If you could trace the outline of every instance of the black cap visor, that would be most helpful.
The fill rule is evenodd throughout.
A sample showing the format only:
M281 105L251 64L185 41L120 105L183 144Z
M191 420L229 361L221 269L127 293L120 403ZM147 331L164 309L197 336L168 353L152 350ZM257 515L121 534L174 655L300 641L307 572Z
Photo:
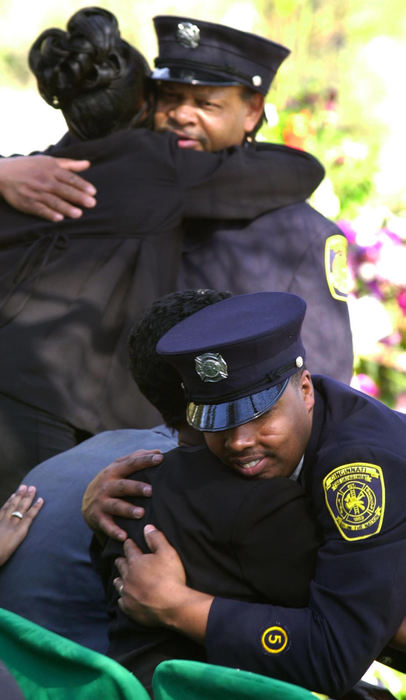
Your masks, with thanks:
M173 82L183 83L193 85L237 86L243 84L235 78L217 73L216 74L193 68L179 67L163 67L154 69L149 77L154 81Z
M289 382L289 377L282 382L257 393L232 400L227 402L216 404L196 404L193 402L188 402L186 415L188 424L199 431L206 432L212 432L221 431L233 428L248 422L264 414L277 402L284 392Z

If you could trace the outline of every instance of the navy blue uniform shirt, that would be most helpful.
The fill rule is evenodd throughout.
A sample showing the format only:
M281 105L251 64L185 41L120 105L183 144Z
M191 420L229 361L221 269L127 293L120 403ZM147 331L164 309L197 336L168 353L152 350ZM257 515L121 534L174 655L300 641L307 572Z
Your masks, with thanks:
M316 403L311 437L305 453L301 478L311 497L325 541L319 550L308 606L299 609L263 604L254 604L215 598L209 616L207 636L207 657L211 663L237 667L276 677L336 697L349 690L359 679L396 631L406 611L406 517L405 498L406 476L406 416L396 412L370 397L326 377L313 377L316 392Z

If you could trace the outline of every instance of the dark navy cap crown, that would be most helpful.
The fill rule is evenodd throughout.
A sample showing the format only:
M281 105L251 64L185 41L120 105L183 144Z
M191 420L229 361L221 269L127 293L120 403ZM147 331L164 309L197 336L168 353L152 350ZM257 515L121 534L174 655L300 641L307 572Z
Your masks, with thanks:
M157 344L157 352L176 368L182 377L188 402L187 413L188 422L198 430L209 431L223 430L250 421L267 411L279 399L286 387L290 376L304 365L305 353L300 334L306 307L304 300L293 294L274 292L259 293L235 296L207 307L185 319L167 332Z
M154 21L159 47L159 54L155 61L156 68L151 77L156 80L181 82L196 85L245 85L264 95L268 92L271 83L280 65L291 52L283 46L259 36L219 24L176 16L156 16Z

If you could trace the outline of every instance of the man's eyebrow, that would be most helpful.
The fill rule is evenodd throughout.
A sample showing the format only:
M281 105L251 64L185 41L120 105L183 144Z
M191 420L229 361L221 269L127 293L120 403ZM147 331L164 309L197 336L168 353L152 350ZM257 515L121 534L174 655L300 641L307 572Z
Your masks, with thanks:
M219 92L214 91L208 87L203 87L200 91L200 89L196 90L196 96L200 97L201 98L209 99L211 101L218 101L222 99L223 99L223 95L218 93Z
M192 95L194 99L213 101L211 102L221 101L224 99L224 95L212 90L211 86L193 86L193 90L191 93L187 93L188 95ZM172 96L184 95L187 96L183 91L182 87L178 87L166 85L167 86L160 86L159 90L159 94L162 94Z

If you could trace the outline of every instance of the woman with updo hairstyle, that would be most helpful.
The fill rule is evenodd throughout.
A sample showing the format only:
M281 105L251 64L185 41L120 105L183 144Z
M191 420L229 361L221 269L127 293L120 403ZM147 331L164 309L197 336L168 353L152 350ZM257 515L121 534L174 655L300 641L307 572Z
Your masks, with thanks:
M148 64L142 54L121 38L117 20L111 12L97 7L80 9L69 20L66 31L51 28L42 32L34 43L29 53L29 65L37 81L39 91L44 100L53 107L62 110L69 129L73 135L83 140L102 137L120 129L136 124L145 111L145 82L150 72Z
M116 18L108 11L93 7L77 11L67 23L67 30L49 29L41 33L30 50L29 61L43 99L63 111L69 130L57 145L49 147L43 154L92 162L85 175L99 193L96 207L85 209L81 218L46 221L16 210L0 199L0 502L10 494L30 468L98 432L120 428L150 428L163 420L130 379L126 341L132 324L157 298L184 286L178 279L183 217L252 219L269 209L269 190L279 194L283 202L279 171L290 157L305 190L300 196L304 199L315 185L310 173L306 181L301 177L304 156L294 150L282 153L277 149L257 152L236 148L221 153L204 153L178 148L176 134L153 133L148 127L149 101L143 96L149 69L142 55L121 38ZM320 167L314 160L316 185L320 179Z

